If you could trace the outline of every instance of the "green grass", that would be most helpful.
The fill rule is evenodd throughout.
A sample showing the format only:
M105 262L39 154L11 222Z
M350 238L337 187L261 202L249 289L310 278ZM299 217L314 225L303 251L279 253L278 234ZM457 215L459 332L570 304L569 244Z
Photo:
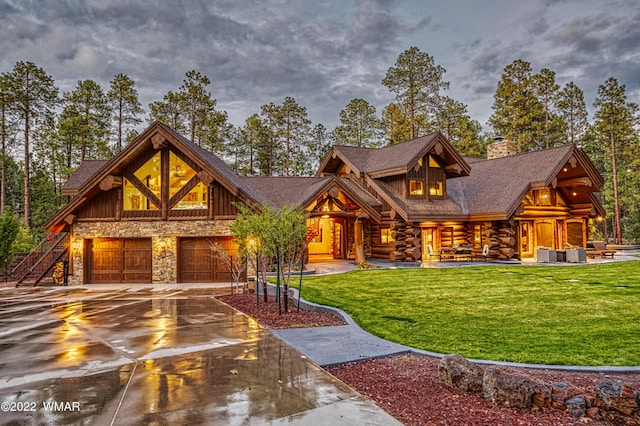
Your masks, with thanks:
M416 348L443 353L457 353L468 358L563 365L600 365L625 366L640 365L640 261L565 267L520 266L490 266L438 269L378 269L353 271L344 274L305 278L303 282L303 298L318 303L338 307L348 312L361 327L377 336Z

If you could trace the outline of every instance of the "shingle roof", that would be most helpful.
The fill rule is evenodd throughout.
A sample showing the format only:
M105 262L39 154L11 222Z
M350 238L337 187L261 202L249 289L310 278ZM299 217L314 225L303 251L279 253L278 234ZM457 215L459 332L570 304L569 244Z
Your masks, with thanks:
M278 207L286 204L291 205L301 205L324 185L332 179L328 177L257 177L240 177L243 184L251 188L252 194L257 202L261 204L270 204L274 207Z
M109 162L109 160L84 160L66 181L62 188L62 193L65 195L75 195L82 185L91 177L100 170L103 166Z
M333 177L242 177L241 180L248 186L252 188L252 193L255 199L261 204L270 204L276 208L285 204L304 206L304 204L310 202L312 197L330 186L333 181L343 186L355 196L359 199L353 202L361 202L365 206L373 207L374 208L382 205L382 203L366 191L356 182L352 179L347 177L343 178L338 178Z
M471 175L447 179L447 195L460 203L464 202L470 214L491 213L510 213L519 204L532 182L546 182L552 179L565 162L575 148L571 145L546 150L530 152L516 155L488 160L484 159L476 159L469 162L471 167Z
M401 208L400 215L410 222L417 221L426 220L430 218L453 217L459 217L468 214L459 203L449 197L443 200L429 200L405 199L393 189L390 185L383 181L379 180L375 180L376 184L383 190L396 206Z
M373 172L401 167L406 167L431 143L438 138L439 133L433 133L422 137L405 142L381 148L365 148L350 146L335 146L334 148L348 158L355 167L361 172Z

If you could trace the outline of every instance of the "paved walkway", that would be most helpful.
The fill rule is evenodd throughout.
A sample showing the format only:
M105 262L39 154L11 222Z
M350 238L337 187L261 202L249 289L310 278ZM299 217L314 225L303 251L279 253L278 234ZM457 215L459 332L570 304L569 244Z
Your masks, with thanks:
M212 296L219 289L199 285L131 286L96 286L41 288L5 288L0 290L0 416L3 424L65 425L69 424L130 425L156 424L189 425L285 425L400 425L396 420L369 400L332 376L271 333L257 326L255 322Z

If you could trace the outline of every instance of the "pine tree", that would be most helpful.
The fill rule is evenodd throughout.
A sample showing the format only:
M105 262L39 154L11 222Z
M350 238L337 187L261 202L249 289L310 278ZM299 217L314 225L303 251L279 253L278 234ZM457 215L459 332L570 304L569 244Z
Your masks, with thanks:
M175 131L181 134L185 133L188 129L185 123L186 119L186 101L183 94L170 91L162 97L164 98L160 101L155 101L149 104L150 113L149 118L149 122L157 121L170 127Z
M79 81L74 90L63 95L64 108L63 112L64 118L63 128L65 132L72 132L80 149L80 163L86 159L93 159L110 158L113 154L109 147L110 131L110 124L112 108L106 95L98 84L92 80Z
M433 117L440 101L440 91L449 87L449 82L443 80L443 76L446 71L442 66L436 65L434 58L426 53L422 52L416 47L412 47L399 55L395 65L388 70L386 75L382 82L396 97L395 109L401 111L408 123L409 133L409 140L423 135L427 132L429 123L433 122ZM392 128L388 130L389 134L393 132Z
M139 124L143 121L137 117L144 112L138 98L138 94L135 88L135 82L125 74L120 73L116 75L110 83L110 90L106 93L114 113L113 118L115 121L117 129L117 139L116 148L117 152L121 151L125 140L126 132L125 126L130 125L134 126Z
M355 98L350 101L343 110L340 111L340 123L334 130L338 144L373 148L382 146L382 141L383 129L381 120L376 115L376 108L363 99L359 98Z
M462 155L471 156L481 156L485 148L480 136L481 127L480 123L470 117L468 113L466 105L444 95L436 112L435 119L433 124L434 130L440 131Z
M519 59L506 67L494 95L493 113L488 122L493 128L494 134L502 136L517 142L519 152L525 152L542 147L541 128L544 123L544 105L537 99L530 63Z
M286 97L282 105L277 105L272 102L262 106L261 111L262 122L267 130L268 138L267 142L268 176L276 175L293 176L308 174L310 170L308 151L308 147L311 130L311 123L307 116L306 108L300 105L291 97Z
M608 146L608 154L611 173L610 178L614 207L613 228L614 243L622 244L621 208L619 175L634 158L629 158L631 154L637 154L638 135L635 127L640 123L640 118L638 114L638 104L627 102L626 89L624 85L620 85L616 79L612 77L598 88L598 95L594 102L594 106L596 109L594 127L596 134L596 142L604 146Z
M583 91L576 85L572 82L568 82L559 93L556 105L559 113L564 119L564 121L567 125L567 135L568 139L571 144L578 144L586 130L588 114L586 108Z
M13 106L9 75L3 73L0 77L0 138L1 142L0 163L0 214L5 213L7 186L7 151L10 145L13 140L10 136L15 130L16 123L15 116L11 108Z
M54 84L54 80L43 69L38 67L33 62L17 62L8 78L8 85L12 103L12 109L16 114L20 124L19 129L23 136L24 158L24 171L23 175L24 195L23 216L26 224L29 225L31 217L31 202L30 183L31 173L30 169L31 155L31 139L32 133L37 127L39 122L51 114L58 101L58 90Z

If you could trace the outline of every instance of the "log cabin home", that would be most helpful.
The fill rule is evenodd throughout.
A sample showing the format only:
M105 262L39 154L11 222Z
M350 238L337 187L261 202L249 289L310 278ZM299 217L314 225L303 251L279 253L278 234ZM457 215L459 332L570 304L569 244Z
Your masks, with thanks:
M480 251L487 245L489 257L500 259L533 259L536 247L563 248L569 246L586 247L589 220L605 213L595 196L604 181L584 152L573 145L516 155L514 142L500 140L488 147L488 159L463 158L440 132L388 147L375 149L334 145L313 177L239 177L227 163L156 121L110 161L84 161L62 188L71 200L44 224L50 234L47 252L59 254L39 263L48 264L67 255L69 260L69 284L227 282L231 280L227 267L212 254L210 243L215 243L232 252L236 249L229 228L236 215L236 203L302 206L308 213L307 257L309 262L331 259L352 259L358 251L366 258L375 257L407 262L429 261L443 247L467 246Z

